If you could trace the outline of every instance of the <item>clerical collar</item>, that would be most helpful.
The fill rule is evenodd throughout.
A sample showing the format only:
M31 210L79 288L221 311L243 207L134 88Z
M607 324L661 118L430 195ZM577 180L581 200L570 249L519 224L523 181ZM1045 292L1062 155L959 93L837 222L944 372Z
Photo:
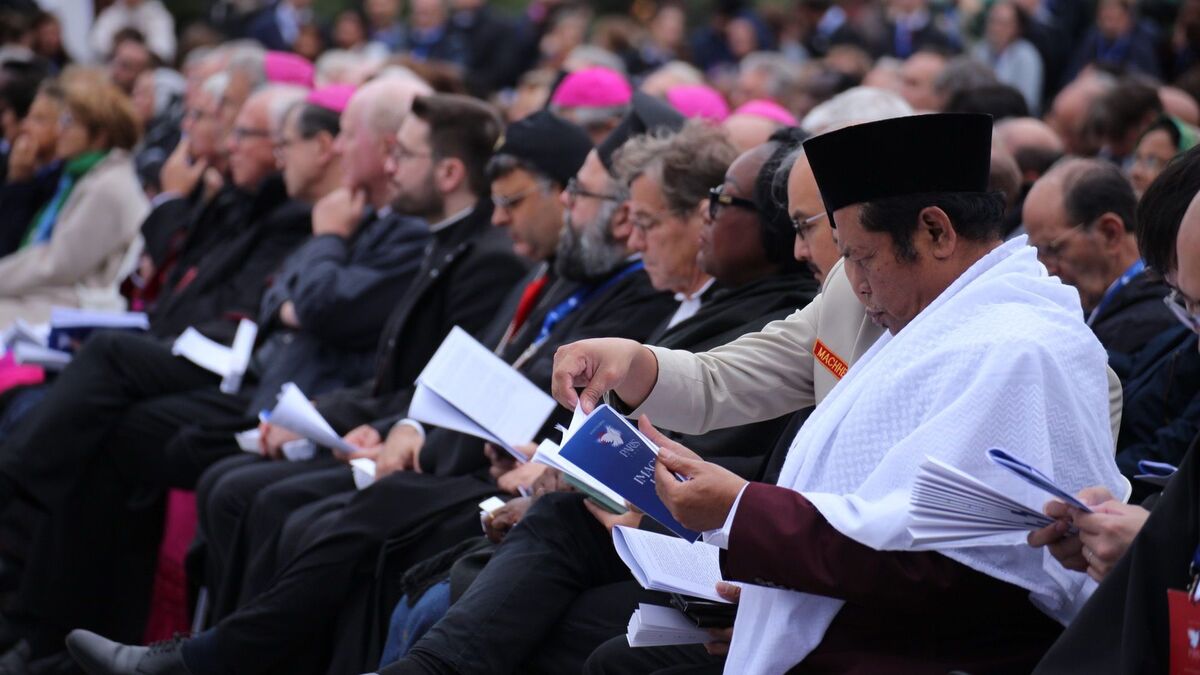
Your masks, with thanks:
M699 302L701 298L711 287L715 282L715 277L709 277L709 279L698 289L693 294L679 293L675 293L674 297L676 301L681 302L695 301Z
M471 213L474 207L472 206L464 209L430 226L429 230L431 234L437 233L448 228L458 222L462 220Z
M674 297L680 304L668 322L667 327L668 330L688 319L695 315L699 310L702 304L704 295L711 287L715 282L715 278L710 277L707 282L700 287L697 291L690 295L683 293L676 293Z

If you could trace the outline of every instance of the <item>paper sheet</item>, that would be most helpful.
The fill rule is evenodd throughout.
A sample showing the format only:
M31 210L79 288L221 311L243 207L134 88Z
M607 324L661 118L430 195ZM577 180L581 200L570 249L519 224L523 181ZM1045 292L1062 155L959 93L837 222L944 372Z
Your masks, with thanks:
M319 445L332 448L347 454L360 453L362 449L345 442L312 405L308 399L294 383L289 382L282 386L278 401L275 406L265 417L268 422L293 432Z
M700 542L690 543L681 538L620 526L613 528L614 545L619 556L644 588L666 592L674 592L720 602L729 602L716 593L716 583L722 580L719 561L719 551L716 547Z
M183 357L198 366L221 377L221 391L228 393L236 393L240 386L242 378L247 368L257 333L257 327L253 322L243 319L239 324L232 347L226 347L208 338L192 327L188 327L175 341L172 346L172 354Z
M66 307L52 307L49 324L51 328L69 329L74 328L118 329L149 330L150 326L148 316L141 312L126 312L100 311Z
M349 461L352 472L352 474L357 490L364 490L375 482L376 464L372 459L360 458Z
M627 641L632 648L691 644L702 644L710 641L711 637L707 631L696 626L686 615L674 608L640 603L638 608L633 612L627 627Z
M471 337L467 332L456 326L451 331L418 377L418 384L437 397L424 396L410 404L409 415L414 419L436 425L455 424L452 428L496 442L524 461L514 450L516 446L530 443L556 405L553 399L517 371ZM469 426L483 431L479 433L458 428ZM458 414L451 417L450 409Z

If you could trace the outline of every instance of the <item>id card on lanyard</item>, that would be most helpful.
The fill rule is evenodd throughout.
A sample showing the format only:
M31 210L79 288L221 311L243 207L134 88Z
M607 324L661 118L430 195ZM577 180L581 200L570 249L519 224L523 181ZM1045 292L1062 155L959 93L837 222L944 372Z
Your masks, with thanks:
M1168 589L1170 670L1170 675L1200 675L1200 582L1200 546L1197 546L1190 569L1192 578L1192 582L1187 590Z
M1112 300L1114 296L1134 279L1137 275L1142 273L1145 269L1145 264L1142 259L1138 259L1115 281L1108 288L1100 301L1087 318L1086 324L1090 327Z

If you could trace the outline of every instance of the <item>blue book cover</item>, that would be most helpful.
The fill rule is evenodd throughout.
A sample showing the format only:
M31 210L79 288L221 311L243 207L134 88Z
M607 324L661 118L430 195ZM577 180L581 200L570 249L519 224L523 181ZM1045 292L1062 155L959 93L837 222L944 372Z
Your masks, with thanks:
M650 443L622 416L606 405L601 405L587 418L579 429L560 450L559 454L676 534L690 542L697 541L699 533L683 527L670 513L655 491L655 470L656 454Z

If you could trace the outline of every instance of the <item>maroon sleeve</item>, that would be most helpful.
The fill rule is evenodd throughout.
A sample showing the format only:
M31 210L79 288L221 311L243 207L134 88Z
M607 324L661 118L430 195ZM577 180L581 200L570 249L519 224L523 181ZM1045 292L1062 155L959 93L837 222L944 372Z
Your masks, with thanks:
M1001 590L1007 586L949 558L933 552L876 551L843 535L830 525L815 507L800 494L792 490L762 483L749 483L740 499L730 533L728 550L721 557L723 574L727 580L779 587L841 599L858 605L910 609L916 606L936 606L940 603L954 603L964 589L971 588L974 601L979 601L979 587Z

